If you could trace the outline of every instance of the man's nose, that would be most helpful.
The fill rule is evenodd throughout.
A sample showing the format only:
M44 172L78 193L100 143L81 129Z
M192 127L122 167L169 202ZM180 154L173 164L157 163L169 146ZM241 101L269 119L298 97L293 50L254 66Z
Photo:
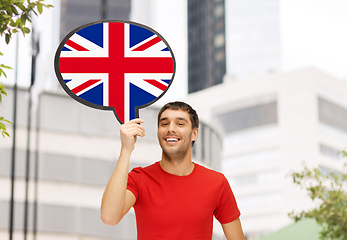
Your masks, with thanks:
M176 132L176 128L175 124L171 123L170 125L169 123L168 131L171 132Z

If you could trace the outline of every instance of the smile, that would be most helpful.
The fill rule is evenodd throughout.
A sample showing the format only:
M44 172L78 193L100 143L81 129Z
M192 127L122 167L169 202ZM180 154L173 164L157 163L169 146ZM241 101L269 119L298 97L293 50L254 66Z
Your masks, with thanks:
M169 143L173 142L177 142L181 139L173 137L172 137L169 137L165 138L166 143L167 142L171 142Z

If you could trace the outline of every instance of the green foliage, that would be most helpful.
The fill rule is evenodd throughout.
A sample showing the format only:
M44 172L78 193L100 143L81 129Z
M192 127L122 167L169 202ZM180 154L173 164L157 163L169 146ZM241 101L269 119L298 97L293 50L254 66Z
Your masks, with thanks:
M54 6L50 5L43 4L44 0L30 1L32 0L23 1L25 0L6 0L4 1L0 1L0 34L1 36L5 35L5 40L7 44L9 43L11 38L12 34L21 31L23 35L30 33L30 29L25 26L27 22L31 22L31 18L30 13L32 12L36 15L43 13L43 7L49 8Z
M25 36L26 34L30 33L30 29L26 26L27 22L31 22L31 12L38 16L38 14L42 14L44 6L46 8L54 7L52 5L48 5L44 4L44 0L30 1L32 0L0 0L0 36L5 36L5 42L8 44L10 41L13 34L20 32ZM0 131L3 137L10 136L7 131L4 123L2 122L7 122L11 124L11 122L7 120L0 116ZM5 64L0 64L0 78L3 74L6 79L7 76L4 69L13 69ZM2 102L2 95L8 96L2 84L0 84L0 105ZM0 51L0 56L4 55Z
M3 137L8 136L8 137L10 136L8 132L7 131L6 125L2 122L7 122L11 124L11 122L7 120L2 117L0 117L0 131ZM8 96L7 95L7 94L5 90L3 85L0 82L0 104L2 104L2 95ZM1 71L0 74L1 76Z
M323 227L320 233L320 240L347 240L347 194L346 190L347 178L347 174L332 171L327 174L323 174L318 168L310 169L304 165L304 170L301 172L295 172L291 174L294 184L298 185L307 190L309 197L319 205L319 206L311 210L294 214L294 211L288 214L289 217L293 218L296 222L303 218L313 218ZM347 151L342 151L343 156L347 157Z
M11 122L7 120L2 117L0 117L0 131L3 137L7 136L10 137L9 133L7 131L6 125L3 123L1 122L7 122L11 124Z
M12 68L3 64L1 64L0 67L0 76L4 75L5 78L7 78L7 76L4 71L3 68L8 69L12 69ZM1 94L0 96L0 103L1 101ZM1 53L0 51L0 55L4 55Z
M8 136L8 137L10 136L7 131L6 125L2 122L7 122L11 124L11 122L7 120L2 117L0 117L0 131L3 137ZM3 85L0 82L0 106L2 103L2 95L7 96L7 94L5 90ZM12 69L12 68L3 64L1 64L0 67L0 76L4 75L4 77L8 77L7 76L4 71L3 68L8 69ZM0 56L4 55L1 52L0 51Z
M0 104L2 104L2 95L8 96L7 95L7 94L5 90L3 85L0 83Z

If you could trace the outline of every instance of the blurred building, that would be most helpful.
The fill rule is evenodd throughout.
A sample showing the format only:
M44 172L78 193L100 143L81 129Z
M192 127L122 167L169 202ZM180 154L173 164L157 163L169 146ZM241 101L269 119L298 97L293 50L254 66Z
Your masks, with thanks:
M223 136L223 155L222 170L229 180L240 209L243 229L248 240L256 239L260 236L277 230L290 224L293 220L289 219L287 214L293 210L297 212L313 207L311 200L307 197L307 193L294 185L289 174L293 171L303 170L302 164L305 160L308 167L320 167L322 174L332 170L338 172L344 171L342 155L338 152L347 148L347 82L336 79L314 68L308 68L292 72L280 74L272 74L251 79L247 81L235 81L231 76L226 76L224 83L189 95L188 102L195 107L201 118L220 131Z
M38 202L37 221L37 240L57 239L61 240L82 239L98 240L103 239L136 239L136 226L134 213L132 209L117 226L111 227L104 224L100 219L100 208L102 193L114 169L120 151L119 124L113 112L93 109L85 106L70 98L67 94L60 92L43 92L37 112L32 120L33 126L31 138L30 161L29 206L29 236L31 236L33 227L33 204L36 198ZM20 89L18 96L18 117L16 141L16 170L15 193L15 232L14 239L22 239L24 213L26 156L27 136L27 112L26 89ZM129 170L137 166L147 166L161 159L161 149L158 143L156 133L158 108L150 107L140 110L140 116L147 122L143 124L146 130L146 135L143 139L139 138L132 156ZM10 180L13 136L1 140L0 151L0 223L0 239L8 239L9 218ZM214 169L220 170L220 165L222 141L217 132L202 121L200 131L204 133L197 140L193 149L193 161ZM11 119L13 114L13 98L4 98L0 114L7 119ZM34 180L36 158L38 162L38 180L36 197ZM13 96L13 89L9 86L5 86L9 96ZM8 132L12 134L11 125Z
M91 22L98 21L105 19L122 20L129 20L131 0L97 0L99 1L91 0L61 0L61 7L60 30L60 40L62 40L69 32L78 27Z
M186 97L188 91L187 76L187 0L131 0L131 9L130 20L143 24L154 29L167 41L170 46L175 58L175 63L176 69L174 81L170 86L170 90L156 103L163 104L169 101L182 100Z
M243 1L231 0L226 2L226 32L227 66L227 72L230 76L240 80L244 80L253 75L264 75L268 73L281 71L282 67L280 23L280 0L268 0L264 1L248 0Z
M213 1L207 0L188 0L188 10L187 8L188 19L188 93L194 92L219 84L223 82L223 77L226 71L225 42L225 5L224 0Z

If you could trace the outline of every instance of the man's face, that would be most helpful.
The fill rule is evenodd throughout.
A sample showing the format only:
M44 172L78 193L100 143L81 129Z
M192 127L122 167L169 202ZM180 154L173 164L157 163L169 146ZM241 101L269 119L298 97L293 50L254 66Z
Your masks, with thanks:
M190 120L189 113L185 111L181 110L177 110L167 109L161 115L159 121L159 125L157 133L159 143L164 153L170 158L181 159L190 151L192 143L198 136L198 128L192 129L192 124Z

